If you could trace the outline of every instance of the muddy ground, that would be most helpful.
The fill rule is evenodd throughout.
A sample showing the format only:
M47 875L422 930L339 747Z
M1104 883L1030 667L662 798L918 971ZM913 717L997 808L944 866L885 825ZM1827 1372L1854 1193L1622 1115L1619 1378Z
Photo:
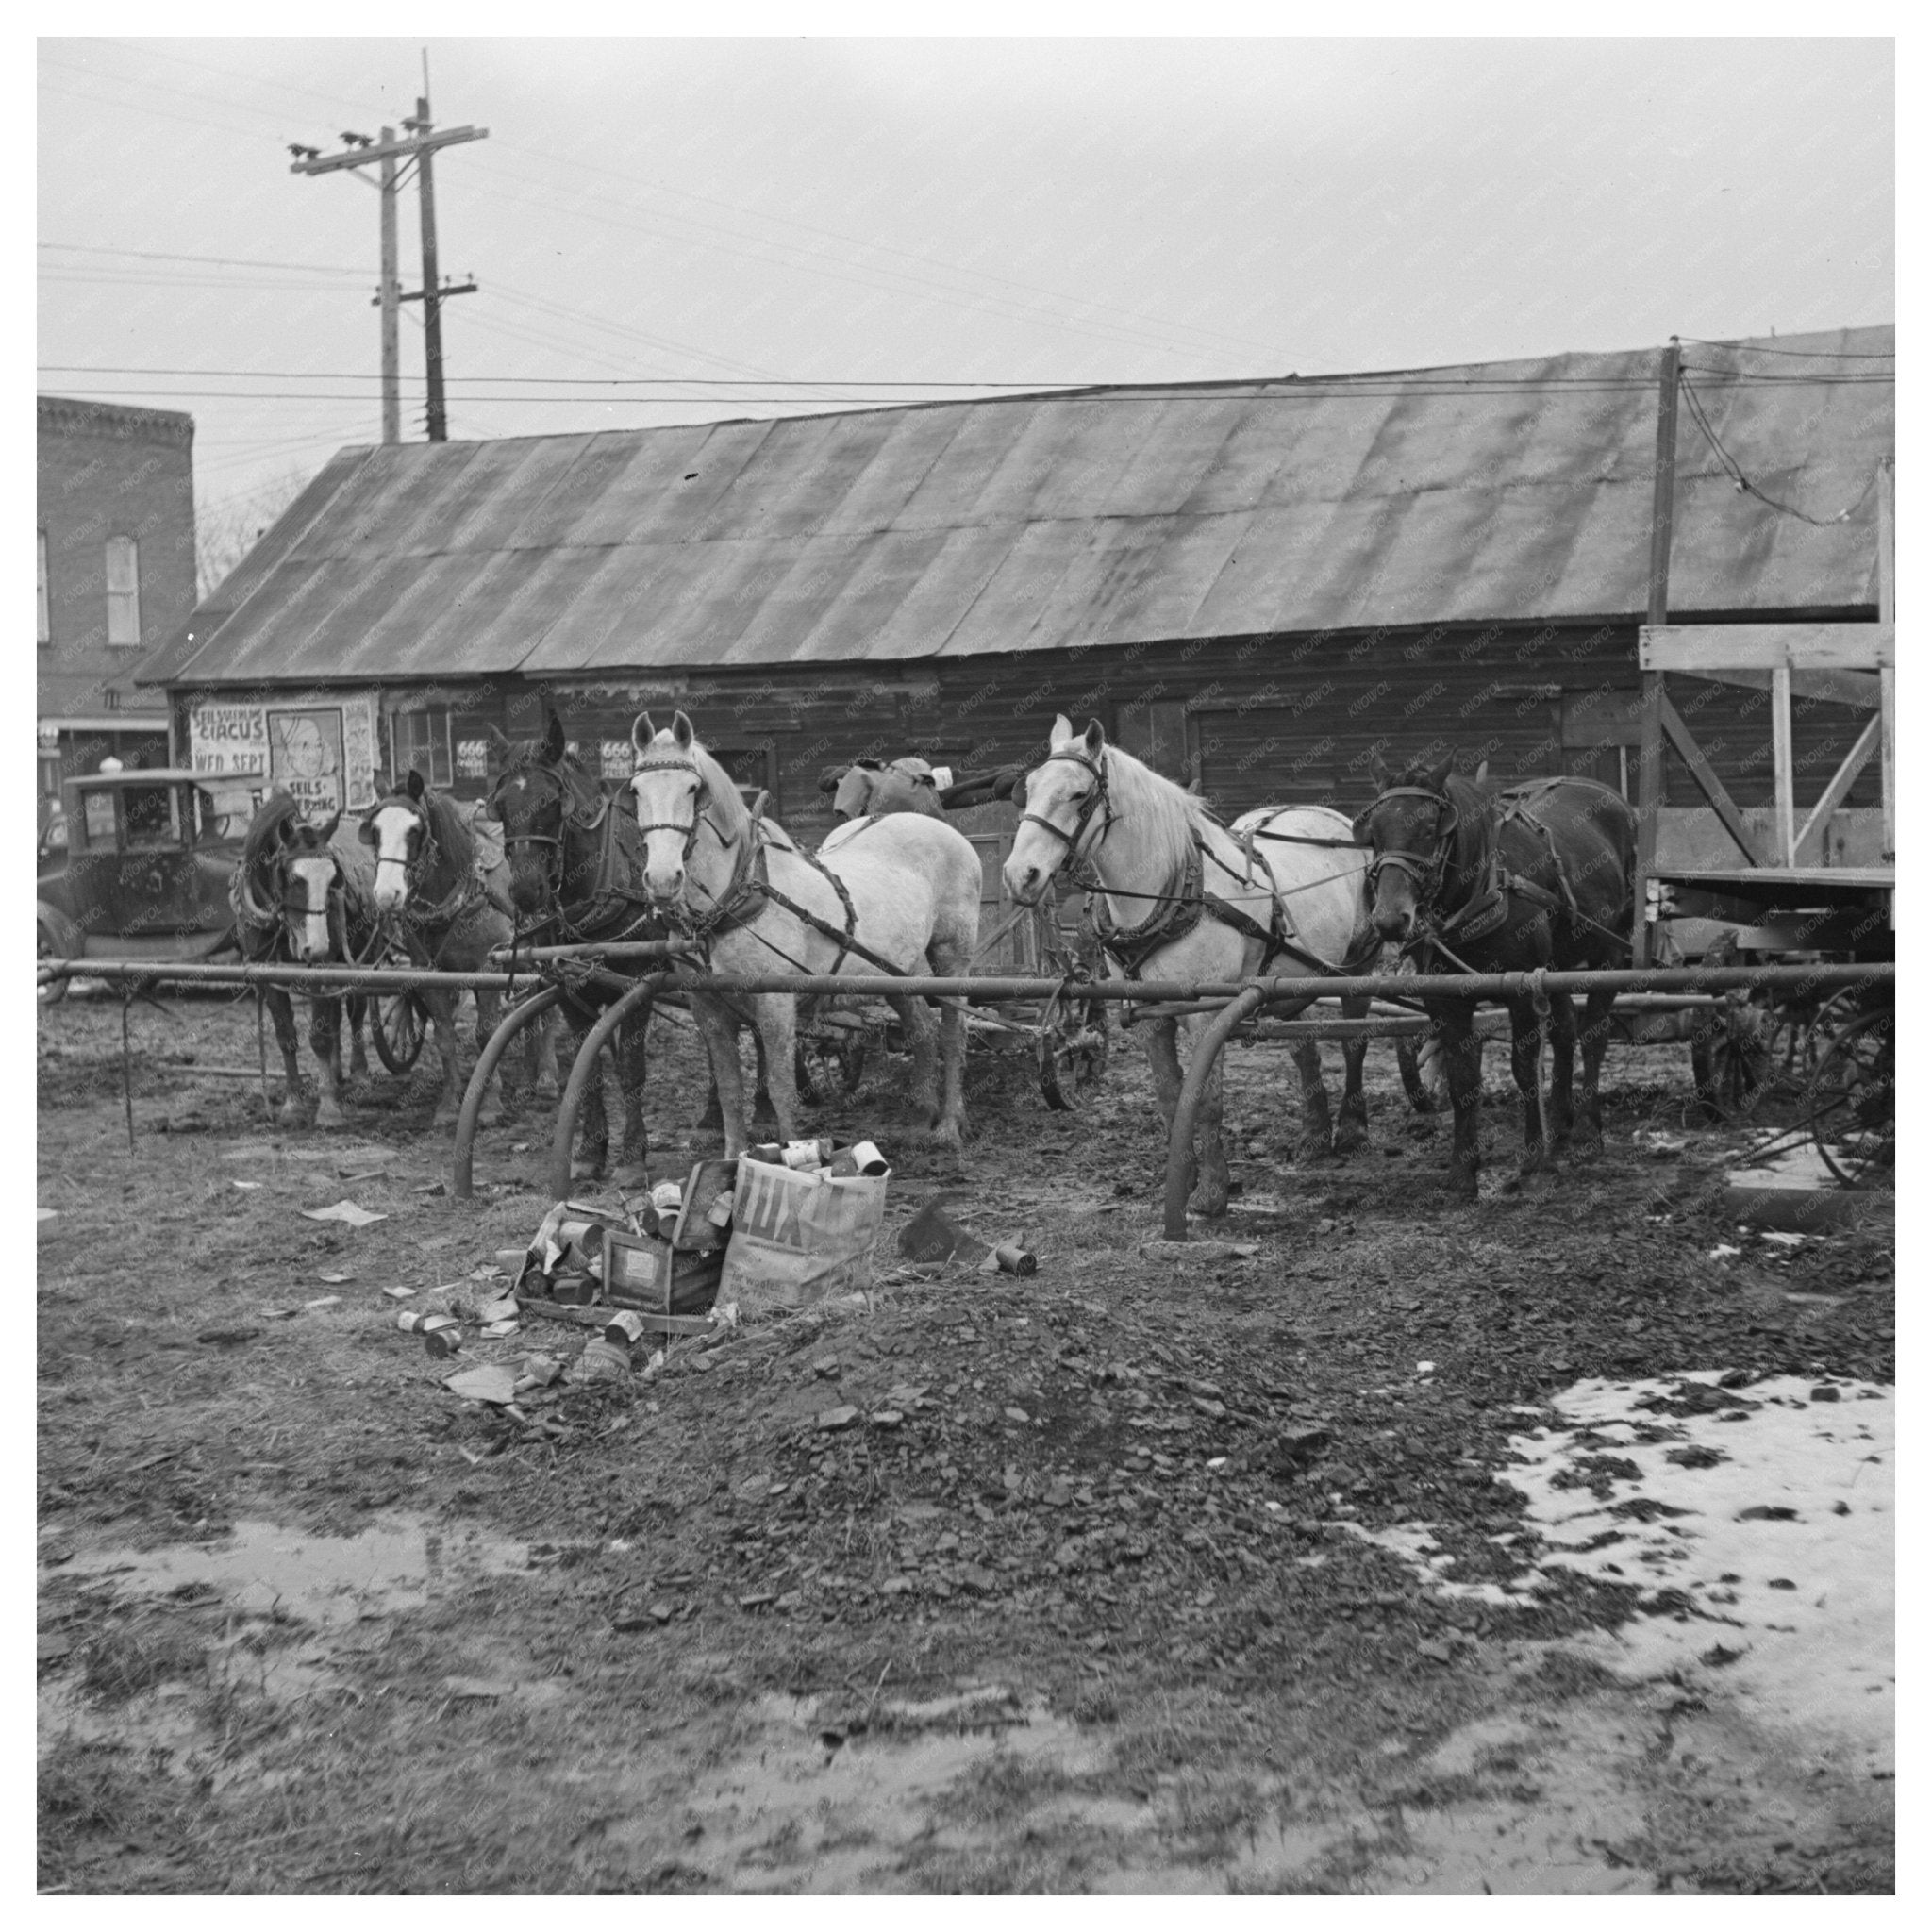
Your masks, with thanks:
M880 1140L897 1162L871 1298L745 1321L642 1381L562 1388L520 1424L458 1398L395 1315L489 1290L471 1275L539 1221L548 1115L485 1133L474 1203L441 1193L449 1142L425 1127L432 1080L366 1082L349 1130L279 1133L249 1080L196 1077L163 1061L252 1067L254 1010L209 1000L135 1008L134 1152L124 1126L118 1002L73 999L40 1015L40 1880L57 1891L1195 1890L1403 1893L1874 1891L1893 1880L1888 1601L1865 1607L1879 1646L1859 1710L1792 1707L1749 1662L1759 1635L1739 1593L1782 1588L1833 1636L1829 1548L1678 1590L1645 1573L1637 1536L1681 1533L1618 1442L1661 1443L1679 1474L1726 1460L1685 1432L1780 1410L1828 1434L1888 1407L1894 1357L1890 1200L1839 1231L1774 1243L1726 1216L1721 1178L1742 1136L1691 1125L1684 1048L1612 1049L1604 1154L1527 1188L1511 1181L1518 1116L1492 1049L1483 1200L1456 1207L1441 1192L1446 1124L1407 1111L1386 1047L1371 1054L1372 1150L1341 1165L1289 1165L1291 1071L1279 1048L1235 1048L1228 1106L1243 1193L1201 1257L1154 1258L1162 1153L1137 1050L1077 1118L1045 1111L1024 1064L975 1055L964 1177L911 1144L890 1060L822 1124ZM938 1192L986 1238L1023 1238L1041 1257L1032 1278L899 1269L891 1236ZM667 1020L656 1037L653 1178L686 1171L702 1091L691 1033ZM1569 1426L1571 1492L1607 1511L1574 1569L1509 1473ZM1725 1513L1855 1539L1889 1562L1890 1515L1776 1503ZM1652 1390L1633 1437L1565 1419L1564 1403L1595 1382ZM513 1339L466 1341L461 1364L575 1352L586 1331L532 1318ZM300 1216L344 1197L385 1218L359 1229Z

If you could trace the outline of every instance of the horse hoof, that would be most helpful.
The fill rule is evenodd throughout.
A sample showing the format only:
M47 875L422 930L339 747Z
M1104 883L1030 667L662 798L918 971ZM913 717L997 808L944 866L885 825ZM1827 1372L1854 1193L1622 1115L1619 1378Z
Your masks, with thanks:
M1339 1158L1343 1158L1367 1149L1371 1143L1365 1128L1351 1123L1345 1123L1335 1130L1331 1151Z

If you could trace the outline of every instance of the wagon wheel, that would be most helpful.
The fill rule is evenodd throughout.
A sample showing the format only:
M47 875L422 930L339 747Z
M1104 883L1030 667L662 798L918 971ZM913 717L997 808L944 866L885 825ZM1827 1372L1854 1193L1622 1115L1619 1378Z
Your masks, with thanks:
M1105 1002L1092 998L1073 998L1059 992L1047 1002L1038 1037L1037 1053L1041 1091L1048 1106L1056 1110L1077 1110L1086 1092L1102 1077L1108 1062L1110 1040Z
M1824 1052L1807 1096L1812 1138L1829 1170L1845 1185L1858 1186L1879 1179L1892 1171L1895 1146L1893 1014L1887 1008L1859 1014L1839 1029Z
M824 1106L856 1093L861 1084L868 1052L869 1031L862 1025L816 1024L800 1027L795 1043L794 1070L797 1091L808 1105Z
M1812 1010L1803 1003L1783 1002L1762 991L1729 994L1690 1035L1693 1076L1699 1099L1712 1119L1748 1117L1768 1101L1793 1101L1807 1091L1818 1071L1821 1039L1828 1039L1850 1015L1848 1008Z
M371 998L371 1034L378 1057L391 1074L400 1077L411 1071L422 1051L427 1029L428 1012L419 994L411 990L379 991ZM414 963L406 952L397 947L383 958L381 965L406 968Z
M43 920L37 923L37 958L43 958L59 956L60 949L54 935ZM39 990L40 998L46 1005L59 1004L67 995L71 983L67 977L60 977Z
M1400 1078L1412 1110L1422 1115L1441 1110L1448 1105L1447 1062L1432 1031L1428 1034L1397 1036L1394 1042ZM1418 970L1413 957L1404 955L1395 969L1399 976L1414 976Z

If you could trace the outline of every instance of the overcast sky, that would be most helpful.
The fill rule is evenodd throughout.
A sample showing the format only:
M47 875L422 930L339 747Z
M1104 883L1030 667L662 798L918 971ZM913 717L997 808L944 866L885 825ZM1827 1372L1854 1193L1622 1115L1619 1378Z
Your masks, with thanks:
M436 124L487 126L490 139L442 152L436 168L442 270L481 284L444 308L453 439L624 426L925 392L877 384L1139 382L1391 368L1867 324L1893 319L1893 65L1890 41L569 41L460 39L427 44ZM39 43L39 388L192 411L199 494L231 500L378 434L377 195L352 175L293 176L286 142L324 148L411 113L422 78L418 41L52 39ZM404 319L405 437L423 434L420 305ZM404 286L420 286L414 192L403 205ZM655 393L585 379L674 377Z

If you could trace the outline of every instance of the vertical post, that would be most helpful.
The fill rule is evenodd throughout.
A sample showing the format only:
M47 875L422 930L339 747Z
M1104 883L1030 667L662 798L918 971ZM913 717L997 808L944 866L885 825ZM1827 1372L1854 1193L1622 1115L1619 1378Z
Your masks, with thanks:
M1771 686L1775 844L1780 863L1789 868L1796 864L1794 779L1791 730L1791 672L1789 663L1773 667Z
M1638 829L1632 940L1632 966L1648 964L1647 888L1655 864L1663 789L1662 673L1644 673L1642 677L1639 768ZM1677 401L1680 351L1674 336L1660 356L1655 475L1648 575L1647 624L1658 627L1668 623L1668 586L1674 519Z
M433 181L433 152L426 144L418 151L417 160L425 313L425 344L427 396L427 441L434 442L447 440L439 293L439 281ZM417 99L417 131L420 137L432 130L426 95Z
M380 162L380 318L382 442L391 444L401 442L399 356L400 290L397 232L397 162L393 154L385 152ZM381 142L387 150L394 141L394 128L385 125L381 130Z
M1892 667L1880 667L1881 781L1884 836L1883 861L1889 864L1895 862L1895 673ZM1889 457L1881 466L1878 541L1879 622L1886 625L1895 625L1894 541L1894 478L1892 463Z

